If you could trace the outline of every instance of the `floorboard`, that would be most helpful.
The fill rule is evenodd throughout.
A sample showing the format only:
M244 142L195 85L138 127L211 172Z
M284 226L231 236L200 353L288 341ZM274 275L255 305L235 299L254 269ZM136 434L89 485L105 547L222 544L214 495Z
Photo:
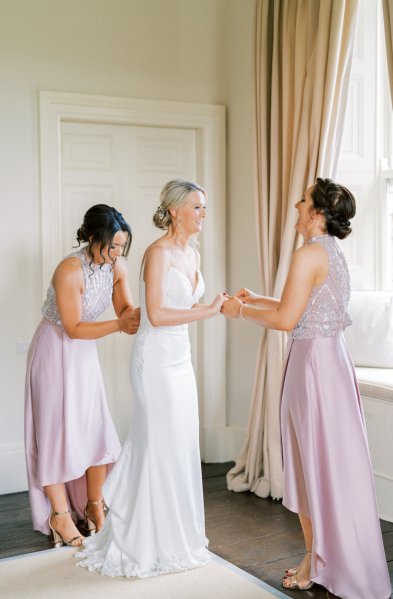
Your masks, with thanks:
M307 592L289 591L282 589L281 582L284 570L299 563L304 554L304 546L298 517L284 508L280 502L260 498L252 493L236 493L227 491L225 474L232 464L214 464L214 480L210 476L212 465L208 464L203 465L206 525L207 536L210 542L209 547L213 552L281 591L288 596L299 599L334 599L335 596L322 587L316 585ZM391 580L393 585L393 523L381 522L382 532Z
M280 502L260 498L251 493L235 493L227 490L225 476L232 463L202 465L205 502L206 530L210 543L209 548L216 554L290 596L300 599L299 593L283 590L281 586L282 575L285 568L296 565L302 558L304 550L301 530L297 516L284 508ZM26 492L0 496L0 558L8 557L47 549L52 546L48 537L32 530L28 494ZM393 584L393 523L381 522L382 531L390 576ZM315 586L311 590L301 594L301 599L334 599L334 596L321 587Z

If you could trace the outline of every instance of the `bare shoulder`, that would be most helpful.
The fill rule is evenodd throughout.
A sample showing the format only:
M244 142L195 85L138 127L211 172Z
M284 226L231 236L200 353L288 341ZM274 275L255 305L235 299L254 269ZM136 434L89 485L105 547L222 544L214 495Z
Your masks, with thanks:
M60 262L53 275L52 283L57 293L64 292L70 293L74 290L83 294L84 286L84 281L82 268L79 258L69 257Z
M116 282L127 277L127 269L126 262L124 258L120 256L116 260L113 270L114 274L114 282L116 285Z
M329 267L329 262L327 254L322 245L318 244L305 244L302 248L298 249L294 254L291 267L292 274L296 279L304 282L311 281L313 286L321 284L325 279L328 273Z
M298 262L306 263L305 262L311 263L318 262L322 260L326 260L327 255L325 250L322 245L315 243L310 244L306 244L302 247L295 251L294 256Z
M146 268L152 265L158 265L162 266L169 265L170 261L170 252L168 248L165 243L163 243L158 240L150 245L146 250L143 258L143 262Z
M326 258L326 254L322 247L317 247L313 244L305 244L304 246L295 251L292 258L291 267L292 274L297 277L306 278L310 277L315 278L320 270L325 266Z
M53 278L53 282L70 281L83 282L83 273L81 263L79 258L73 257L67 257L60 262L56 268L54 272Z

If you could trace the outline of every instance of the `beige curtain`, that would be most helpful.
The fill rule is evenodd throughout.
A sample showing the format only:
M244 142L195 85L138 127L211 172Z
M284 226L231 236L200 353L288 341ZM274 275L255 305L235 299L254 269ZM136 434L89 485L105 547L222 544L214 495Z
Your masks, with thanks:
M358 0L257 0L255 35L255 124L255 151L256 201L259 260L263 294L280 297L296 242L295 224L296 212L294 205L300 198L304 189L314 182L317 176L333 177L336 169L344 121L355 30ZM251 490L261 497L282 498L282 457L279 418L280 397L286 338L284 334L273 330L263 330L257 360L255 382L245 442L234 467L227 475L228 488L237 491Z
M384 22L385 36L387 59L392 103L393 103L393 0L383 0L383 12Z

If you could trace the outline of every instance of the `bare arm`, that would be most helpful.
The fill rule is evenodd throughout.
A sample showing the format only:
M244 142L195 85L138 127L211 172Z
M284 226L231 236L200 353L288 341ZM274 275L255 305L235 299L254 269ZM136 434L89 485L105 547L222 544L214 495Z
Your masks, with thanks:
M167 274L170 267L170 258L167 250L161 246L156 245L149 248L145 258L144 267L144 275L147 313L150 321L153 326L170 326L184 324L199 320L210 318L219 313L222 304L225 298L220 293L210 305L198 305L198 308L182 309L172 308L164 306L165 288Z
M112 300L116 314L119 318L126 315L129 316L133 313L134 307L131 292L128 283L128 278L126 266L124 259L120 257L116 261L114 269L114 282Z
M131 331L126 331L132 334L138 331L140 320L140 309L134 307L131 293L128 282L128 275L125 260L121 257L116 260L114 272L114 284L112 298L113 305L116 313L119 319L130 318Z
M313 287L326 278L328 270L328 265L326 255L321 253L319 249L312 246L304 246L294 254L281 300L276 309L264 309L242 305L239 299L234 297L223 305L222 312L230 318L236 318L241 314L243 318L269 328L286 331L293 329L300 319L305 309Z
M130 319L126 318L99 322L82 322L82 295L84 288L83 275L79 260L75 258L69 258L60 263L56 269L53 278L53 284L56 296L56 301L61 321L65 331L70 338L81 339L97 339L112 333L121 331L130 332Z
M246 288L241 288L235 295L235 297L239 298L242 302L248 305L256 306L263 309L277 309L281 301L272 297L259 295L252 291Z
M194 310L197 310L204 309L209 305L202 303L197 303L192 306L193 311ZM197 254L197 265L198 271L200 268L200 255L198 251L196 250L195 250ZM228 298L228 294L224 293L220 294L220 298L221 296L225 296L225 302Z

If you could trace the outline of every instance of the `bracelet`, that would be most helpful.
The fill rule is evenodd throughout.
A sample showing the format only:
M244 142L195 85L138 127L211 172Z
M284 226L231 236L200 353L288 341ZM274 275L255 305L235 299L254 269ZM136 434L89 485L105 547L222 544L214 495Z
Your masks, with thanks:
M240 307L239 315L241 319L245 320L245 317L243 315L243 311L242 313L244 306L245 308L245 304L242 303Z

